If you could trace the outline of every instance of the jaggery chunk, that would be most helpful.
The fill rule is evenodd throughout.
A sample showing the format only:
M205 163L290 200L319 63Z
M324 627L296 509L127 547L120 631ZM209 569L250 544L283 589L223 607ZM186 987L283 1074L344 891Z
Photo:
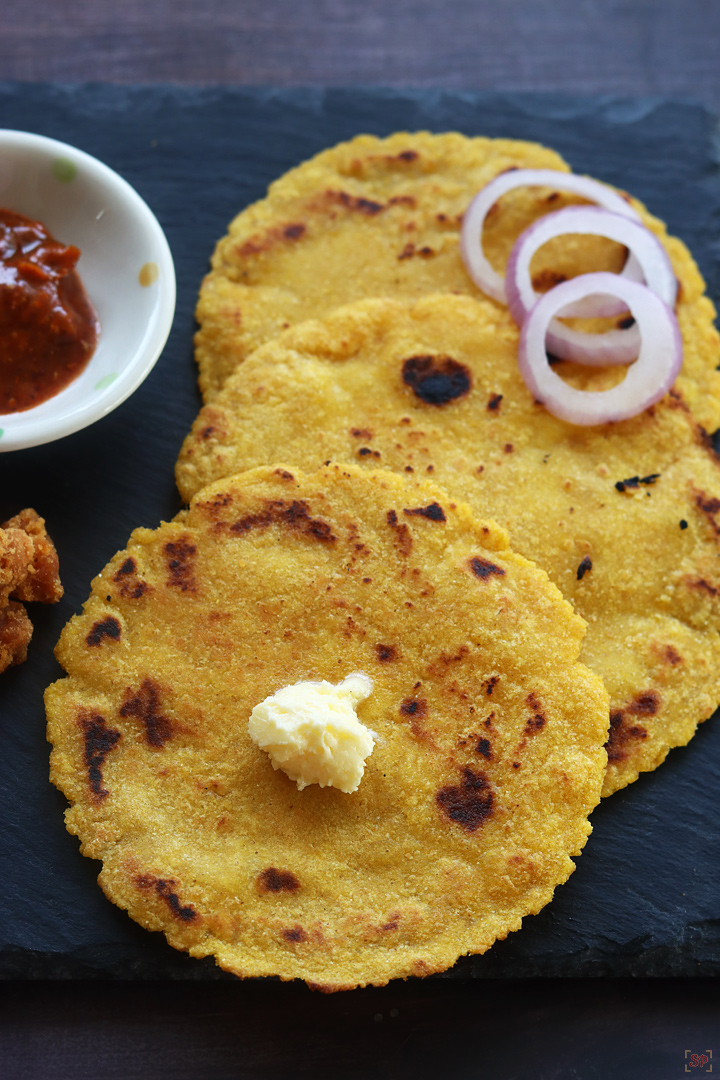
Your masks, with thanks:
M0 526L0 672L25 660L33 627L24 606L24 602L54 603L62 597L63 591L60 581L58 557L54 546L46 531L44 520L32 508L27 508Z
M9 595L25 602L55 603L63 596L63 590L59 576L59 564L56 549L45 528L45 521L33 509L29 508L22 511L2 525L0 533L0 567L2 567L3 539L7 538L24 551L24 572L18 575L15 587L11 589Z
M2 528L0 532L0 605L6 605L11 595L15 593L19 584L27 578L29 567L32 563L34 549L32 541L25 532L17 528Z
M4 607L0 608L0 672L4 671L7 667L24 662L27 656L27 648L32 635L32 625L23 604L15 601L10 601Z

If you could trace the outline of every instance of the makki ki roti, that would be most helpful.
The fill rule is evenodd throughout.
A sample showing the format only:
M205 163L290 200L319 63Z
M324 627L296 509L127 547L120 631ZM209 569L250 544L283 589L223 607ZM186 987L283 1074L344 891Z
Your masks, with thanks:
M99 881L107 895L146 928L163 930L171 944L196 956L214 954L219 965L241 976L278 975L335 990L444 970L461 954L483 952L551 899L555 886L566 880L590 830L588 814L598 802L604 769L609 705L600 679L577 660L585 627L543 572L508 548L506 533L428 483L349 465L327 467L312 475L275 464L209 486L173 522L138 531L93 583L91 598L64 631L56 653L69 675L46 690L53 781L70 799L66 825L81 838L83 854L104 861ZM358 718L378 736L356 793L313 785L302 791L248 737L252 707L282 686L309 679L337 682L354 671L370 676L375 689L358 707Z
M473 196L500 172L515 168L570 169L560 155L536 143L423 132L397 133L386 138L363 135L325 151L282 176L269 189L267 197L239 213L215 249L210 272L202 284L197 310L196 352L204 401L212 401L235 368L249 353L287 327L356 300L375 297L414 299L435 291L482 297L466 271L458 249L461 220ZM684 365L676 384L700 424L712 433L720 424L720 339L714 325L715 311L697 267L684 243L668 235L665 225L636 200L628 197L643 221L664 243L680 285L676 310L684 341ZM582 200L545 188L522 188L503 197L487 220L482 244L493 266L502 272L517 235L537 217ZM576 274L593 270L620 270L627 254L624 248L601 238L566 236L547 244L532 261L535 284L540 291ZM577 326L601 330L608 321L575 322Z
M330 459L432 477L482 516L491 516L509 530L513 548L542 567L589 625L582 657L604 680L610 694L611 722L605 796L661 764L670 748L685 744L720 702L720 471L717 458L676 390L641 415L616 424L581 429L553 417L526 389L517 366L518 330L507 311L488 301L438 294L411 304L388 299L362 301L291 329L247 358L213 401L201 411L183 447L176 470L180 491L187 501L205 484L225 475L280 459L310 468ZM581 386L604 381L610 374L559 364Z

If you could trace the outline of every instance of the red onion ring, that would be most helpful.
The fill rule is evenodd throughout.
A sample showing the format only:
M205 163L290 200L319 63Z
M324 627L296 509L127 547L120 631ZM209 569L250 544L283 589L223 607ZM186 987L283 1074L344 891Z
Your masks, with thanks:
M582 206L568 208L547 215L534 223L518 238L508 262L506 277L506 288L509 310L520 327L539 297L533 288L530 273L530 263L535 252L553 237L570 234L599 235L623 244L634 254L646 285L670 307L674 306L677 293L677 281L667 253L658 239L640 223L599 208ZM638 354L640 339L636 325L626 329L615 329L599 334L574 330L553 319L548 331L546 345L549 352L563 359L591 365L609 365L631 362ZM558 313L563 317L568 314L565 308Z
M500 197L516 187L527 186L548 186L554 189L579 195L614 213L639 221L639 214L625 199L610 187L592 178L553 170L529 169L512 169L497 176L482 189L471 202L464 216L460 236L460 252L469 275L480 289L500 303L507 303L504 278L489 264L482 247L482 236L485 220L490 209ZM624 309L604 303L602 310L590 297L581 304L567 312L567 316L586 317L605 314L613 315ZM638 279L639 270L634 259L630 255L623 270L623 275Z
M618 274L599 272L579 276L557 286L540 298L526 319L521 332L519 351L519 366L523 378L533 396L554 415L575 425L588 426L624 420L640 413L662 398L671 387L682 365L682 341L676 317L668 305L646 286L624 279ZM607 291L626 303L636 321L641 341L638 359L630 366L623 382L607 391L591 392L578 390L565 383L547 362L546 338L551 319L567 304L584 296Z

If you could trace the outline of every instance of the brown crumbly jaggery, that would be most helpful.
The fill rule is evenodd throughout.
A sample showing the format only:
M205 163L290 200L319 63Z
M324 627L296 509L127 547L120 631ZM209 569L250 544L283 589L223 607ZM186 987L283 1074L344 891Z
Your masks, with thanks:
M0 673L10 666L22 663L26 658L28 645L32 635L32 625L24 606L26 602L56 603L62 596L63 591L59 575L59 563L56 549L46 530L44 520L32 508L26 508L0 526Z
M482 953L550 900L556 886L567 878L590 830L588 815L600 797L609 713L602 681L577 660L585 627L543 572L510 549L506 532L434 486L380 470L331 466L311 475L277 464L204 488L187 511L153 531L140 528L94 582L91 598L64 630L56 653L69 675L46 691L52 779L70 799L66 825L81 838L83 854L104 861L99 881L107 895L145 928L164 931L171 944L196 956L214 955L221 966L241 976L280 975L333 991L446 969L464 952ZM337 681L361 671L375 684L357 716L378 737L360 786L353 795L314 784L301 791L248 736L252 707L282 687L303 680Z
M56 603L62 596L63 590L59 575L59 562L56 549L46 530L44 519L37 514L35 510L28 507L4 523L0 529L17 542L20 536L24 537L23 544L25 555L24 571L18 575L15 586L9 593L13 598L26 602ZM3 539L0 531L0 565L2 565L2 547Z

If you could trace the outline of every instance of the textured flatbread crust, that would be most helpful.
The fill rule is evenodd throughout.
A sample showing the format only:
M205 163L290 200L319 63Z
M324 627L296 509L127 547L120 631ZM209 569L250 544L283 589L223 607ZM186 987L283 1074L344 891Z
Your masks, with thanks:
M481 296L464 269L457 244L461 219L471 199L493 176L512 168L570 169L557 153L535 143L422 132L398 133L384 139L364 135L327 150L284 175L270 187L267 198L239 213L218 245L198 299L196 351L204 400L209 402L248 353L289 326L355 300L383 296L411 299L436 291ZM676 385L701 425L712 432L720 425L720 339L714 326L715 308L704 293L704 282L687 248L636 200L631 199L646 225L664 242L681 286L677 311L684 338L685 364ZM492 263L502 271L517 234L538 216L578 200L544 188L523 189L504 197L486 223L484 247ZM626 253L623 248L600 239L567 237L545 246L532 261L537 287L541 289L581 272L596 269L620 270Z
M208 487L179 518L152 531L140 528L96 580L84 611L66 626L56 653L70 675L46 691L53 781L70 799L66 825L81 838L83 854L104 861L100 882L107 895L146 928L163 930L171 944L196 956L214 954L221 966L241 976L278 975L334 990L445 970L460 954L484 951L552 899L553 889L567 878L590 830L587 816L598 801L606 757L607 696L598 677L577 661L585 626L542 571L509 549L504 530L478 519L435 487L354 466L330 467L310 476L274 465ZM370 675L375 688L357 714L379 736L358 791L352 795L314 785L301 792L248 737L247 722L253 706L280 687L306 678L337 681L355 670Z
M365 301L290 330L247 358L214 401L202 410L182 450L176 474L185 499L210 480L280 458L309 468L330 458L433 477L482 516L491 516L508 528L514 549L544 568L589 626L582 659L601 675L610 693L612 724L605 795L661 764L670 748L685 744L720 702L720 473L717 459L677 391L632 421L581 429L556 419L530 397L517 366L518 331L507 312L493 303L457 296L434 296L410 305L391 300ZM576 384L601 383L608 375L559 365Z

